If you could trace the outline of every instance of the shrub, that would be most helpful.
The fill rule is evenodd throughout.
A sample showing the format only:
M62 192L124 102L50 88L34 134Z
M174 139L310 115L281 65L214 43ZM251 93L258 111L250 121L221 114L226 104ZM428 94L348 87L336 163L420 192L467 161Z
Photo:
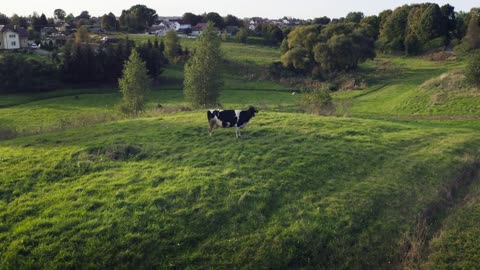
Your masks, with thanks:
M466 67L466 75L465 73L468 82L474 86L480 87L480 51L476 51L472 56Z
M327 87L323 87L310 91L304 93L300 100L301 110L311 113L325 115L330 115L334 113L335 109L330 92Z

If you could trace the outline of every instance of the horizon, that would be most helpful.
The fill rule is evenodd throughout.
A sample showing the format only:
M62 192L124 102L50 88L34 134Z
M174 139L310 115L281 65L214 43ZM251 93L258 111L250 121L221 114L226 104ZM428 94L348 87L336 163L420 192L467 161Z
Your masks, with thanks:
M223 6L221 1L217 0L208 1L205 6L205 2L199 2L188 0L183 5L167 4L162 4L155 1L149 0L139 3L135 1L127 0L119 0L114 7L106 3L99 4L91 0L86 0L81 3L67 3L55 0L47 2L36 2L21 6L9 2L3 5L0 12L10 17L15 14L22 16L27 16L31 15L36 11L39 15L44 14L48 17L53 17L54 10L58 8L62 9L68 14L72 13L74 16L78 16L82 11L88 11L91 16L99 17L103 15L111 12L117 17L121 15L122 10L126 10L135 5L139 4L144 5L156 11L158 16L165 17L177 17L189 12L196 14L201 14L211 12L216 12L224 17L230 14L240 18L262 17L263 18L276 19L286 17L302 19L312 19L325 16L332 18L340 18L345 16L350 12L363 12L365 16L378 15L382 10L393 9L406 4L412 4L429 2L436 3L441 6L447 4L454 6L456 11L461 11L468 12L471 8L478 7L474 1L470 0L444 1L397 1L393 0L381 1L375 1L375 4L349 0L340 0L333 3L331 2L323 3L323 1L314 2L310 0L304 0L299 2L295 2L293 9L289 1L285 0L275 1L269 0L259 3L249 0L244 1L238 4L233 3L227 7ZM251 8L250 5L255 5L255 8Z

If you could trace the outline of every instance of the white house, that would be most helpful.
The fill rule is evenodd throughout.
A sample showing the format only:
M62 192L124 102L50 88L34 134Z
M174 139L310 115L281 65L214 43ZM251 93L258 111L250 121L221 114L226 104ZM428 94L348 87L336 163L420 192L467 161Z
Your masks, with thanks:
M175 26L175 31L180 31L185 30L191 28L192 28L191 24L187 23L186 22L182 20L177 20L179 21L172 21L174 28Z
M192 26L192 31L191 35L193 36L197 36L201 35L204 29L207 25L207 23L197 23L193 28Z
M3 25L0 25L0 49L19 49L21 44L20 43L20 36L18 33L11 29Z

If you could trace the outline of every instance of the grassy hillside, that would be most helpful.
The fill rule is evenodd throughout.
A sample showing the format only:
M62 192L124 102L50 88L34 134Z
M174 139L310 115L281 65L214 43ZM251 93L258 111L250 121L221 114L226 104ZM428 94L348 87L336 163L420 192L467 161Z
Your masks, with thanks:
M57 269L80 268L111 269L193 269L230 268L377 269L416 268L433 269L474 268L478 260L479 183L475 177L480 159L480 95L472 88L450 86L452 81L459 80L464 62L435 62L414 58L383 56L362 65L359 73L369 86L365 90L340 91L333 94L335 103L350 117L324 117L300 113L296 101L302 95L290 95L289 87L251 75L263 71L269 63L278 59L278 50L267 47L223 43L227 59L222 72L225 82L221 102L225 108L244 108L254 104L260 111L243 132L244 137L236 139L234 129L215 130L213 137L208 137L205 111L186 109L182 92L183 70L181 66L169 66L162 75L162 80L150 94L147 114L138 119L123 119L117 115L115 107L121 98L116 87L92 89L67 89L32 95L0 95L0 131L6 127L25 134L41 133L0 142L0 269ZM138 42L145 39L145 35L133 38Z
M405 234L412 230L426 206L440 199L438 193L466 164L465 155L478 156L478 129L451 129L426 128L405 124L395 124L383 121L330 118L287 113L260 112L245 132L246 138L236 139L232 130L220 130L211 137L207 135L204 111L193 111L152 118L116 122L93 127L7 141L0 144L2 176L0 213L2 224L0 232L0 247L3 269L38 268L61 269L81 265L99 268L165 267L192 268L266 267L270 268L303 267L341 269L383 267L399 262Z
M433 87L421 87L422 84L447 72L458 70L464 67L464 61L440 62L429 61L416 58L405 58L386 56L380 56L374 61L364 64L360 72L366 79L369 85L366 89L347 92L341 91L333 95L339 102L347 100L351 102L350 113L357 116L389 115L398 116L407 115L411 116L416 115L422 116L437 115L449 116L456 115L480 115L480 95L478 90L468 91L454 87L450 89L440 89Z

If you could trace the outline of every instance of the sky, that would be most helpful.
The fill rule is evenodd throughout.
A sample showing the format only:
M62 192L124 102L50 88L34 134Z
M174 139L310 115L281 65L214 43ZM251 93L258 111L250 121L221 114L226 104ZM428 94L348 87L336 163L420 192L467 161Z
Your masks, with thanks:
M86 9L93 16L100 16L112 11L116 16L120 16L122 10L127 9L136 4L142 4L157 11L158 16L180 16L186 12L191 12L195 14L201 14L205 12L216 12L223 16L231 14L240 18L251 17L259 17L275 19L284 16L305 19L327 16L331 18L343 17L350 11L360 11L367 15L376 15L386 9L392 9L402 5L423 2L432 2L443 5L448 3L455 7L456 11L468 11L473 7L480 7L480 0L422 1L411 1L379 0L371 1L349 0L247 0L232 1L212 0L179 0L175 1L161 0L121 0L109 1L93 0L71 1L60 0L32 1L5 1L0 6L0 12L9 16L16 14L26 16L34 13L44 14L51 18L55 9L62 8L67 14L71 13L76 16Z

